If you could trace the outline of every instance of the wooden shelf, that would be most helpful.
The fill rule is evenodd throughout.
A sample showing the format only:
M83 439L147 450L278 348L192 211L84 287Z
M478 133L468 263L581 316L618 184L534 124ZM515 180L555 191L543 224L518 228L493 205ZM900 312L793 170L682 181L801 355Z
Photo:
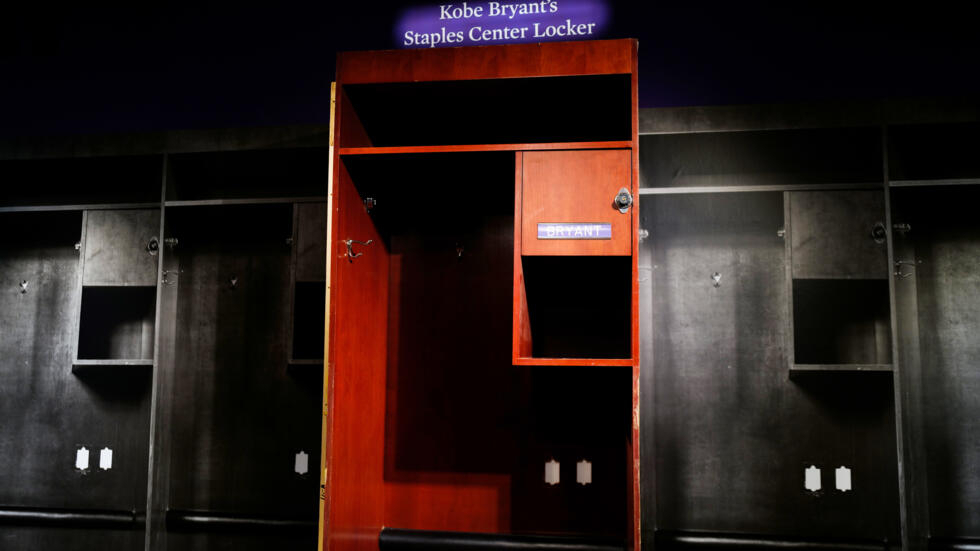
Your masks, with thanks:
M121 203L75 204L28 205L20 205L0 206L0 213L17 212L45 212L68 211L95 210L112 210L160 208L160 202L140 202L138 203Z
M287 361L287 372L295 376L311 376L318 373L322 370L324 363L322 359L291 359Z
M793 364L790 368L790 373L806 373L829 372L885 372L889 373L894 371L893 364Z
M152 366L155 360L151 359L77 359L73 361L73 366Z
M92 372L105 369L136 368L152 368L154 364L154 359L77 359L72 362L72 373Z
M599 367L606 366L633 366L633 360L628 358L623 359L617 358L547 358L519 357L514 360L514 365L523 366L591 366Z
M560 150L603 149L623 149L632 147L632 141L592 141L590 142L561 142L527 143L485 144L407 146L373 147L348 147L340 148L338 153L342 156L349 155L394 154L463 152L500 151Z
M319 359L291 359L287 361L288 365L293 366L308 366L323 365L323 359L321 358Z
M701 194L706 193L735 193L758 192L809 191L852 190L881 189L882 183L825 183L803 184L762 184L718 185L700 185L656 187L646 187L638 190L639 195Z
M905 180L893 180L889 181L889 187L913 187L936 186L974 185L980 185L980 178L952 178L950 179L927 179Z
M328 198L324 196L301 196L297 197L248 198L228 199L177 200L168 200L163 204L168 207L220 206L241 205L271 204L298 203L325 202Z

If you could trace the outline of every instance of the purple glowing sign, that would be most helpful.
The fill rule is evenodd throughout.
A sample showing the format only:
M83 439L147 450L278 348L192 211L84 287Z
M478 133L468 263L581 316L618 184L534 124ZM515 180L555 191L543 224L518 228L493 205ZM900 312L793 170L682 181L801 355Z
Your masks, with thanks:
M605 223L537 223L537 239L611 239L611 224Z
M408 8L402 12L395 26L395 41L399 48L445 47L515 43L527 43L568 40L586 40L600 38L609 24L609 11L604 0L540 0L519 2L483 1L472 2L467 1Z

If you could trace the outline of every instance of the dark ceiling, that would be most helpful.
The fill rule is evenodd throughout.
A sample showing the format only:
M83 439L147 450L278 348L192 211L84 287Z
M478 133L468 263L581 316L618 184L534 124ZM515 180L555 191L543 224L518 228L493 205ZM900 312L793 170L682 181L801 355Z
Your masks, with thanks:
M359 0L342 4L332 2L302 3L280 2L141 7L139 2L108 4L77 3L70 7L9 5L0 20L0 136L119 132L327 122L334 55L338 50L391 48L393 23L400 7L397 3ZM980 39L965 7L929 3L929 8L901 8L898 3L785 1L781 3L696 1L611 2L614 26L606 37L634 37L640 40L641 107L759 103L971 95L980 93Z

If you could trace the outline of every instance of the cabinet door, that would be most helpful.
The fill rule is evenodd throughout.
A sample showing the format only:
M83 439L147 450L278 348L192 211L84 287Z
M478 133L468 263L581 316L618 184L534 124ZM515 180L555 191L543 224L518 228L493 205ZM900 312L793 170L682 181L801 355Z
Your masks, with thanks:
M632 248L631 232L633 207L629 207L623 213L615 205L616 195L624 188L632 194L630 150L583 150L579 151L537 151L523 153L521 190L522 234L522 255L630 255Z
M84 257L84 286L155 286L157 278L157 261L159 256L148 248L149 242L157 237L160 227L160 211L155 209L139 210L111 210L89 211L86 216L86 231Z
M876 224L883 233L885 217L883 192L870 191L810 191L789 193L788 223L791 227L793 277L800 279L884 279L888 277L887 246L883 236L875 232Z

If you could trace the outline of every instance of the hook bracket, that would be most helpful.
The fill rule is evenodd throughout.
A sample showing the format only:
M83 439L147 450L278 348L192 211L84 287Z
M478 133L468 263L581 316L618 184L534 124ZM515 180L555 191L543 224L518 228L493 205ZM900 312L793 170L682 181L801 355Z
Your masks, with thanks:
M353 259L364 254L360 252L358 253L353 253L353 244L358 244L366 246L372 244L373 240L370 239L366 241L363 241L351 239L347 239L342 242L345 244L347 251L347 255L349 262L353 262Z
M904 279L912 276L914 274L911 272L903 272L902 267L907 265L911 271L915 269L917 264L921 264L921 261L902 260L898 260L894 262L895 269L894 274L898 278Z

